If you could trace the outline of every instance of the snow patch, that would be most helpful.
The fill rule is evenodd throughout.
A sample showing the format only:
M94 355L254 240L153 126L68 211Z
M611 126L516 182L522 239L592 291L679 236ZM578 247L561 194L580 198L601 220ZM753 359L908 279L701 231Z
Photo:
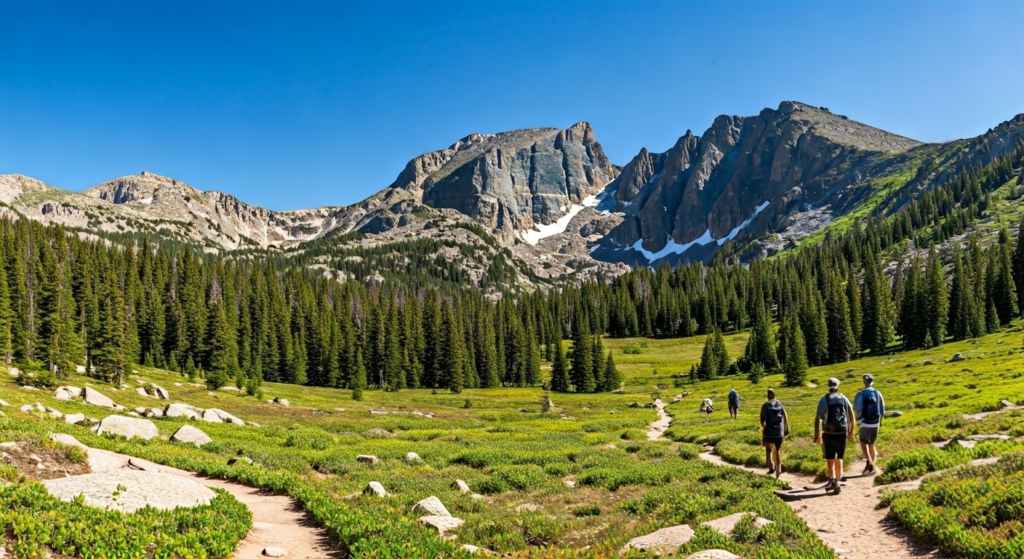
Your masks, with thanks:
M669 236L664 247L655 253L643 248L643 239L639 240L632 245L618 250L632 250L642 253L650 263L672 254L683 254L692 247L696 245L704 246L713 242L720 246L726 242L733 239L746 227L765 209L771 204L768 200L756 207L753 215L720 239L713 239L709 229L705 229L704 233L696 239L684 244L679 244Z
M603 190L598 193L584 198L581 204L574 204L569 208L567 213L559 218L555 222L548 224L535 224L534 228L517 233L517 237L531 245L535 245L541 240L565 232L573 218L586 208L598 208L600 202L613 193ZM604 215L608 215L610 211L604 210L597 210ZM565 212L565 205L560 209Z

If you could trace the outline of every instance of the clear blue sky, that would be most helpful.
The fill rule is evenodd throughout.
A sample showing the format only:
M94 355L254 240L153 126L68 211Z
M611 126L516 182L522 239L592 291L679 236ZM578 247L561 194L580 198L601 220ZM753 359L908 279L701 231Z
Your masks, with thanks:
M236 2L201 1L147 2L0 0L0 173L22 173L73 191L145 169L178 178L204 190L217 189L274 210L352 203L388 185L414 155L448 146L466 134L540 126L564 127L588 119L613 162L623 165L642 147L663 151L689 128L700 134L718 113L749 115L787 99L801 100L916 139L936 141L976 135L1024 110L1024 3L1019 1L783 2L526 1L510 2Z

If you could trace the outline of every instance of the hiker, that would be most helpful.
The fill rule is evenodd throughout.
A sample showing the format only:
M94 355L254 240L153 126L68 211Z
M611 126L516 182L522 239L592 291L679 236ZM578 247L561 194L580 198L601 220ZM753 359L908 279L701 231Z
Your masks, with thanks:
M880 426L881 420L885 412L884 400L880 392L873 387L873 374L864 374L862 378L865 388L855 395L854 407L857 417L860 445L866 465L862 474L877 473L876 461L877 455L875 444Z
M728 395L728 408L730 415L732 419L736 419L737 417L739 407L739 403L741 399L735 389L731 389Z
M702 402L700 407L700 411L705 413L709 422L712 412L713 414L713 403L711 398L704 398Z
M854 434L854 412L848 399L838 391L840 380L831 377L828 381L829 393L822 397L819 401L815 418L814 442L822 444L824 456L826 460L829 480L825 487L826 492L833 491L837 496L841 491L840 484L843 474L843 462L847 440L853 440Z
M774 474L777 479L782 473L780 450L785 436L789 434L788 416L782 404L776 398L775 390L768 388L767 393L767 400L761 407L760 418L762 429L762 442L766 449L766 463L770 474Z

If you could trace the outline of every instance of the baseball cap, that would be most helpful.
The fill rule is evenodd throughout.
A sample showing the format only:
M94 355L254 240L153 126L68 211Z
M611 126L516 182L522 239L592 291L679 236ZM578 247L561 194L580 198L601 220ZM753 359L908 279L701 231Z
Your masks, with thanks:
M775 392L773 389L769 388L768 390L767 388L767 397L770 399L775 398Z
M840 384L840 381L836 378L829 378L827 382L829 388L838 388Z
M873 381L874 379L873 375L867 373L863 375L862 378L865 381Z

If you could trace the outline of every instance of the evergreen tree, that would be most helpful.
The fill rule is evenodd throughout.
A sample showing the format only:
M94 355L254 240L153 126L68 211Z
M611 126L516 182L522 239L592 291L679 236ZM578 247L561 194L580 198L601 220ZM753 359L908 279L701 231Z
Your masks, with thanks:
M701 359L696 369L696 377L700 380L706 381L717 378L719 367L712 334L707 336L702 352Z
M550 387L552 391L559 392L568 392L570 388L569 369L569 365L566 358L564 349L560 343L553 345L553 357Z
M828 345L828 362L833 363L845 362L850 359L854 346L852 329L849 322L849 312L847 306L847 300L837 278L833 275L829 275L826 284L826 292L825 309Z
M573 347L570 354L571 371L570 376L574 390L578 392L594 392L596 384L593 374L593 352L591 346L592 340L588 320L576 320L573 325Z
M352 392L352 399L358 401L363 400L363 392L366 387L367 381L367 374L363 359L362 350L358 343L354 348L354 357L352 365L352 374L348 384Z
M593 371L592 376L594 380L594 391L602 391L605 386L607 386L605 376L605 357L602 338L599 334L594 336L592 346L592 351L593 355L592 359Z
M620 389L624 380L622 373L618 370L613 358L611 350L609 351L605 363L605 377L604 375L605 384L602 391L609 392L613 392Z
M939 345L944 342L947 322L948 322L948 296L941 261L934 247L931 247L927 264L926 282L923 292L924 296L921 305L924 311L926 334L931 343L924 346ZM1010 302L1015 302L1015 293Z
M763 298L758 294L753 317L753 327L745 351L745 357L750 364L761 364L765 370L774 370L778 368L778 362L773 332L768 311L765 307Z
M785 359L781 364L782 370L786 378L786 386L801 386L805 383L806 373L808 367L804 337L796 313L791 311L783 322L780 338L780 345L784 345L784 351Z

